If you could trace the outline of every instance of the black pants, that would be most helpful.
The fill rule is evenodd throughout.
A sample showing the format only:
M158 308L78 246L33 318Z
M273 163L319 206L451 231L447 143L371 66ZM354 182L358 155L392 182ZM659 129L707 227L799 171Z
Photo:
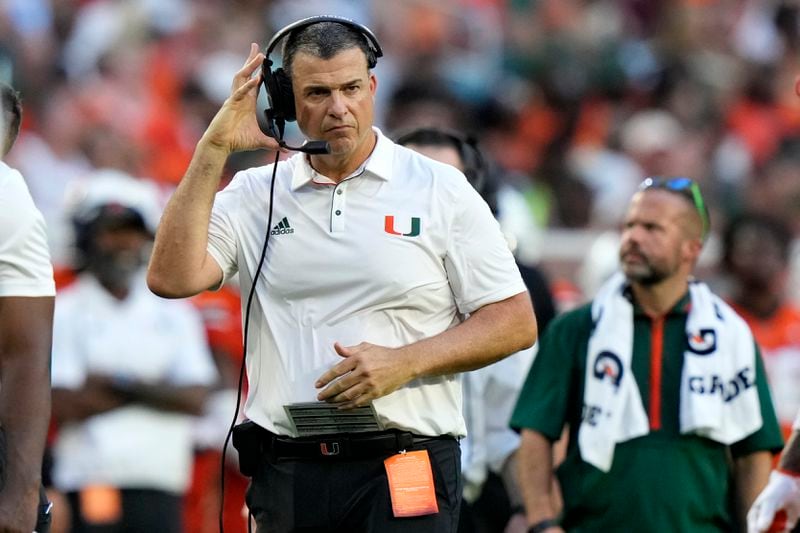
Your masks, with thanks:
M439 512L435 514L417 517L397 518L393 516L387 478L383 461L387 456L365 459L323 461L319 460L263 460L254 474L246 495L246 501L258 524L258 533L397 533L403 532L426 533L456 533L462 486L460 475L460 448L456 440L430 440L408 450L427 449L430 457Z
M88 524L81 515L80 508L80 494L76 492L70 492L66 494L71 509L72 519L71 533L183 533L182 526L182 497L175 494L157 490L133 489L123 489L121 493L122 505L122 516L117 522L101 524Z

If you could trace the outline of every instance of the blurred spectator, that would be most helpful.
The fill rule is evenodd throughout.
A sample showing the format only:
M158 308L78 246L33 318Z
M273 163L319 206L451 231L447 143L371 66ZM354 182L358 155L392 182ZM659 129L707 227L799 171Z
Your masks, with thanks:
M743 193L746 197L746 208L760 212L769 213L779 218L787 224L792 234L796 236L800 235L800 180L797 179L800 166L800 136L792 141L784 141L778 152L764 166L757 179L754 179Z
M588 146L577 146L568 154L568 163L575 173L590 189L592 196L591 212L589 214L589 224L594 227L611 229L618 227L622 215L618 207L632 195L643 176L643 171L629 156L604 147Z
M397 87L389 99L389 108L386 113L386 127L391 131L397 131L414 127L440 127L452 129L460 129L471 122L469 106L443 85L442 80L430 77L424 77L424 71L421 76L410 82Z
M723 271L729 275L729 298L733 307L748 323L762 351L766 371L777 415L786 438L790 435L792 423L800 406L800 321L800 308L788 301L786 289L788 274L789 248L793 238L786 224L769 215L747 214L733 219L725 231L723 240L724 246L722 260Z
M191 467L193 415L201 413L209 387L217 375L204 338L199 315L186 303L159 299L146 289L143 270L160 209L151 186L113 170L91 176L72 206L79 274L77 280L57 296L52 370L54 417L60 426L54 446L54 484L67 494L72 514L72 532L181 532L181 496L188 484Z
M405 79L437 77L445 87L467 101L478 101L490 95L496 88L494 82L502 75L502 34L501 30L502 14L498 7L490 2L480 2L456 0L443 0L436 2L428 1L394 2L385 3L373 2L376 16L382 20L381 35L385 35L385 46L394 52L397 71L402 76L399 81Z
M676 118L666 111L658 110L645 110L634 115L623 124L620 136L621 145L624 151L631 156L638 165L644 175L667 175L676 174L670 167L670 159L678 148L685 131Z
M584 258L579 267L576 275L578 284L586 302L593 297L600 288L619 268L619 256L620 234L616 231L606 231L597 236L586 251Z

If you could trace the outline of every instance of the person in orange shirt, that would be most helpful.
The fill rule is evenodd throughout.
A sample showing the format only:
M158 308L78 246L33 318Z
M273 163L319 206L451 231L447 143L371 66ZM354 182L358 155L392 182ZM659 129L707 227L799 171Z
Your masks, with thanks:
M729 295L730 303L749 325L757 342L761 348L777 415L786 438L791 434L792 423L800 405L800 334L800 310L786 298L786 288L789 272L789 254L793 235L785 223L768 215L748 213L738 216L731 221L723 234L723 246L722 269L729 276L731 284Z

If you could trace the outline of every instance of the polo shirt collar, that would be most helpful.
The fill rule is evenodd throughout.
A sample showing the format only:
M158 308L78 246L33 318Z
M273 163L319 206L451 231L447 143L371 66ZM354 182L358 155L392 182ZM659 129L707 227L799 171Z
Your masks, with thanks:
M363 165L358 168L354 174L358 174L362 172L362 166L364 173L374 176L385 181L389 181L393 174L393 164L395 146L393 142L382 134L378 128L373 126L372 129L375 133L377 137L377 142L372 152ZM311 166L307 154L299 153L293 157L299 158L299 163L295 166L292 178L291 190L296 190L314 180L314 178L321 176Z

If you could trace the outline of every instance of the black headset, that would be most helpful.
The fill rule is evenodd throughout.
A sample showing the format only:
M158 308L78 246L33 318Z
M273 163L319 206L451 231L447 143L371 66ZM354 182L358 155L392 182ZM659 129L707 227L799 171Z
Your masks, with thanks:
M342 17L321 15L305 18L290 24L278 31L269 42L266 48L262 69L262 80L269 99L269 107L265 112L267 123L267 129L266 134L282 141L284 124L296 120L296 111L292 83L288 74L281 67L272 72L273 61L269 57L281 40L293 32L317 23L328 22L338 23L354 29L364 37L368 47L367 60L368 68L373 69L377 63L377 58L382 57L383 53L379 43L372 31L367 27L347 18Z
M486 192L489 172L488 164L474 137L459 132L448 128L432 127L419 127L399 132L396 136L396 143L401 145L416 144L427 146L451 146L457 150L464 168L463 172L472 186L482 195Z

